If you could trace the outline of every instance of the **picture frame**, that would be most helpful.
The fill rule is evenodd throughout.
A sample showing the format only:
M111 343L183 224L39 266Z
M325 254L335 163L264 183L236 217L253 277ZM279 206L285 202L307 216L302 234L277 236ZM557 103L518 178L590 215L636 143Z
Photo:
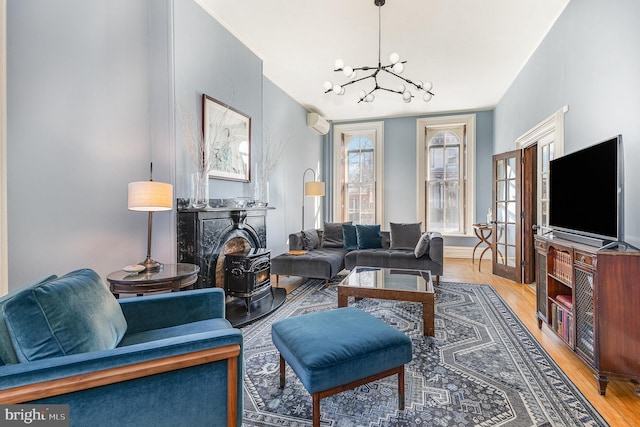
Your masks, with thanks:
M250 182L251 178L250 170L251 160L251 117L226 104L219 101L203 93L202 100L202 117L203 137L208 151L207 155L209 160L209 178L246 182Z

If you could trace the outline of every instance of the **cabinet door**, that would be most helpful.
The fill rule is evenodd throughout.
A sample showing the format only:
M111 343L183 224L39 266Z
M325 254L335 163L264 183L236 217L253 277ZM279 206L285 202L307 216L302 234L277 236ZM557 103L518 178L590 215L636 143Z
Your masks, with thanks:
M541 327L540 319L541 321L548 322L547 286L547 269L546 248L536 250L537 261L536 280L536 290L537 314L539 319L539 327Z
M595 356L594 347L595 343L594 328L594 302L593 295L594 273L589 270L576 267L574 272L575 276L575 305L576 327L576 350L593 368L595 365Z

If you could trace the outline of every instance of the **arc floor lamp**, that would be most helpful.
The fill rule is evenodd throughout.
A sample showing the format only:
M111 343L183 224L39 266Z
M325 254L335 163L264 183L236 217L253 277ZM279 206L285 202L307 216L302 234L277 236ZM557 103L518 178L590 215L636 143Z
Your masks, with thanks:
M303 173L303 187L302 210L302 230L304 230L304 217L305 219L304 210L304 197L321 197L325 195L325 183L321 181L316 181L316 175L315 171L311 168L307 168ZM313 181L305 182L305 175L310 171L313 177Z

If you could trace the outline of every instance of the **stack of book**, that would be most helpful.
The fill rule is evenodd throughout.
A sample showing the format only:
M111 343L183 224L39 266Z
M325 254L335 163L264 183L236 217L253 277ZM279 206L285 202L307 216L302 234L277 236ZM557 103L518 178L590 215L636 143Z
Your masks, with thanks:
M571 295L557 295L551 309L551 326L572 348L574 344L573 317L573 299Z

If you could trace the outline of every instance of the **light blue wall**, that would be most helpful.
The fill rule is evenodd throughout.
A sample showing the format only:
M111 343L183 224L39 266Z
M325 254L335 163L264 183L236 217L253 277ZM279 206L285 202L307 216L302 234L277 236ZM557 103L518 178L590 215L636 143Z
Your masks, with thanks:
M261 147L263 122L262 61L196 3L191 0L176 0L174 6L174 41L175 99L178 109L191 116L199 129L201 125L202 97L203 93L238 110L251 118L251 157ZM176 187L177 197L188 198L190 189L190 175L194 170L186 150L183 128L179 116L176 121ZM248 183L216 179L210 181L210 198L228 198L252 195L252 185Z
M570 108L565 117L565 154L593 144L617 134L623 134L625 161L625 240L636 246L640 246L640 196L640 168L634 166L640 161L640 128L637 121L640 116L640 103L637 98L640 91L640 51L638 44L640 37L640 2L633 0L615 0L604 2L596 0L573 0L568 6L512 85L495 110L495 154L513 149L515 139L565 105ZM594 209L597 209L597 195L594 195Z
M264 117L265 135L268 135L268 143L265 136L265 143L274 146L282 143L286 148L270 179L270 205L276 208L267 213L267 241L273 255L288 251L288 235L301 229L302 224L303 174L307 167L320 172L319 179L325 179L321 174L323 169L321 159L323 151L323 138L309 130L306 125L306 110L269 80L264 78ZM321 205L322 200L315 198L305 198L305 228L309 228L314 224L322 228L323 220ZM311 180L311 173L307 173L306 179Z
M433 116L416 116L384 119L384 206L386 223L383 228L388 229L389 222L411 222L416 221L417 216L416 161L417 119L427 117L437 117ZM493 111L477 111L464 114L475 113L476 117L476 204L474 223L486 220L486 214L491 204L491 160L493 145ZM478 240L474 237L445 237L445 245L452 246L473 246ZM445 115L455 115L455 113Z
M262 61L191 0L7 0L8 209L9 289L14 290L43 275L64 273L83 266L95 269L102 277L125 265L142 261L146 253L147 215L127 210L127 183L147 179L150 160L154 163L154 180L174 183L175 197L188 197L190 166L185 155L184 138L173 107L179 104L200 119L202 92L229 104L252 117L252 154L257 160L263 144L263 125L270 128L272 139L290 137L290 148L271 182L271 204L277 209L269 211L267 239L275 254L286 250L286 235L300 228L300 203L302 195L302 172L306 166L321 170L322 138L306 129L306 111L262 76ZM175 262L175 211L154 214L152 256L161 262ZM212 199L253 195L253 184L211 179L210 192ZM315 212L321 224L322 216L313 210L313 203L307 200L307 224L311 224Z
M163 60L149 52L166 50L166 25L157 35L156 19L166 20L166 2L146 0L109 0L99 1L67 0L8 0L7 5L7 66L8 234L9 290L18 289L31 280L51 273L62 274L79 267L92 267L103 276L122 266L143 260L146 253L146 214L127 210L127 182L148 179L149 162L154 159L156 180L170 181L172 177L167 139L152 141L154 122L150 115L151 100L162 98L151 76L166 72L167 66L158 71L150 65ZM171 229L172 214L159 212L154 219L154 258L169 261L175 252L175 244L159 236Z
M286 149L278 166L273 172L269 182L270 192L269 206L276 208L267 212L267 242L273 256L288 250L287 235L301 229L302 174L307 166L321 171L322 138L312 133L306 126L306 110L262 75L262 61L204 10L193 1L177 0L174 8L175 74L175 97L178 109L192 115L200 127L201 121L201 97L204 93L251 116L251 168L262 167L263 144L267 133L271 145L286 144ZM183 127L178 116L176 123L176 163L177 197L189 197L189 175L193 170L185 145ZM252 197L257 178L257 170L252 170L251 183L244 183L214 179L210 180L210 197L215 199L242 196ZM313 224L314 216L322 225L322 216L314 206L314 200L306 199L305 225Z

